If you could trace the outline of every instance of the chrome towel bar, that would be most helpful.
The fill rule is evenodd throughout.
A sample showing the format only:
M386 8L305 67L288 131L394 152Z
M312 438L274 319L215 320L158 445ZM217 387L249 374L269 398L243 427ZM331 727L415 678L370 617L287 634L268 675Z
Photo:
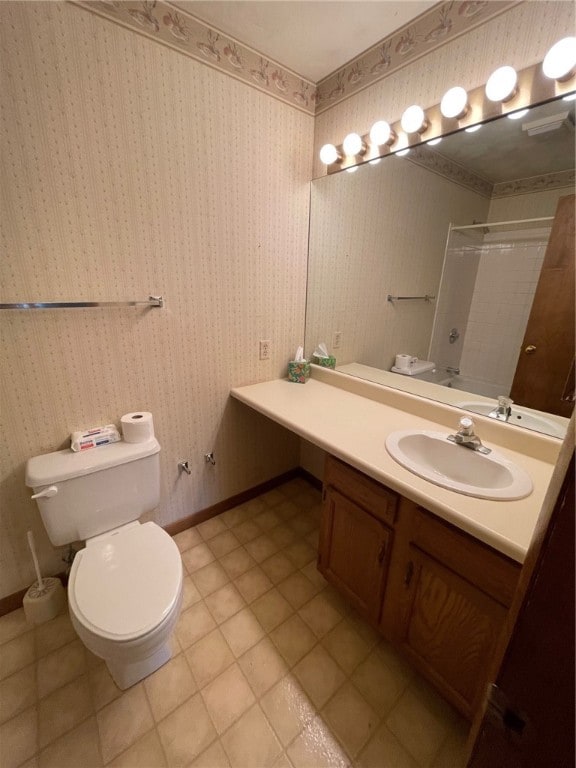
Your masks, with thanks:
M387 297L387 301L392 302L396 301L411 300L418 300L431 301L437 297L431 295L417 296L394 296L388 293Z
M18 309L22 310L35 309L54 309L106 307L144 306L164 308L164 298L161 296L149 296L148 301L87 302L88 301L74 302L30 302L8 303L0 303L0 309Z

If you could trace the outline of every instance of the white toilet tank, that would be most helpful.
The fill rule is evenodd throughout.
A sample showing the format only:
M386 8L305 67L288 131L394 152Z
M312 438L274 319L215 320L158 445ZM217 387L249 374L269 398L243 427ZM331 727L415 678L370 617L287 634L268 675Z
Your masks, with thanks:
M137 519L158 506L160 494L159 442L154 438L143 443L127 443L123 441L80 452L65 450L34 457L27 461L25 484L33 489L35 494L44 491L47 495L36 499L50 541L57 546L92 537Z

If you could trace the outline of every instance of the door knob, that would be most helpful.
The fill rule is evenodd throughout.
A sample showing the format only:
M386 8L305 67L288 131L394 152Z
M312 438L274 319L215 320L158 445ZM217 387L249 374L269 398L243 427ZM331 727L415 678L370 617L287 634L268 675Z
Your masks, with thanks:
M536 351L536 347L533 345L529 345L525 348L524 352L529 355L534 354Z

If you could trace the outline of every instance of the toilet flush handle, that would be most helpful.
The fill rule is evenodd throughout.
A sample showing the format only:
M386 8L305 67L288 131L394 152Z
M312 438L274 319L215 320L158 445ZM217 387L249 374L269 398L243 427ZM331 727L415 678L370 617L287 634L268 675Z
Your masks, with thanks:
M50 486L31 496L32 499L45 498L50 498L54 496L59 492L56 486Z

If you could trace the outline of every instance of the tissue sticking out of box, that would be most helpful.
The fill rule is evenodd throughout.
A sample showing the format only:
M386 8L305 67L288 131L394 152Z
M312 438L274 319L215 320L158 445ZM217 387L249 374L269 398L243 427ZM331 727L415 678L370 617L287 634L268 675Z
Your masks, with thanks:
M296 351L294 359L294 362L303 362L304 360L304 355L303 346L299 346Z
M118 430L114 424L110 424L103 426L81 431L76 431L71 434L71 447L72 451L79 452L120 441L121 437Z
M336 362L336 358L329 354L326 343L321 341L316 348L313 354L313 362L318 365L334 369Z
M296 351L295 358L288 363L288 380L295 383L305 383L309 377L310 373L310 363L304 359L304 354L303 347L299 346Z

